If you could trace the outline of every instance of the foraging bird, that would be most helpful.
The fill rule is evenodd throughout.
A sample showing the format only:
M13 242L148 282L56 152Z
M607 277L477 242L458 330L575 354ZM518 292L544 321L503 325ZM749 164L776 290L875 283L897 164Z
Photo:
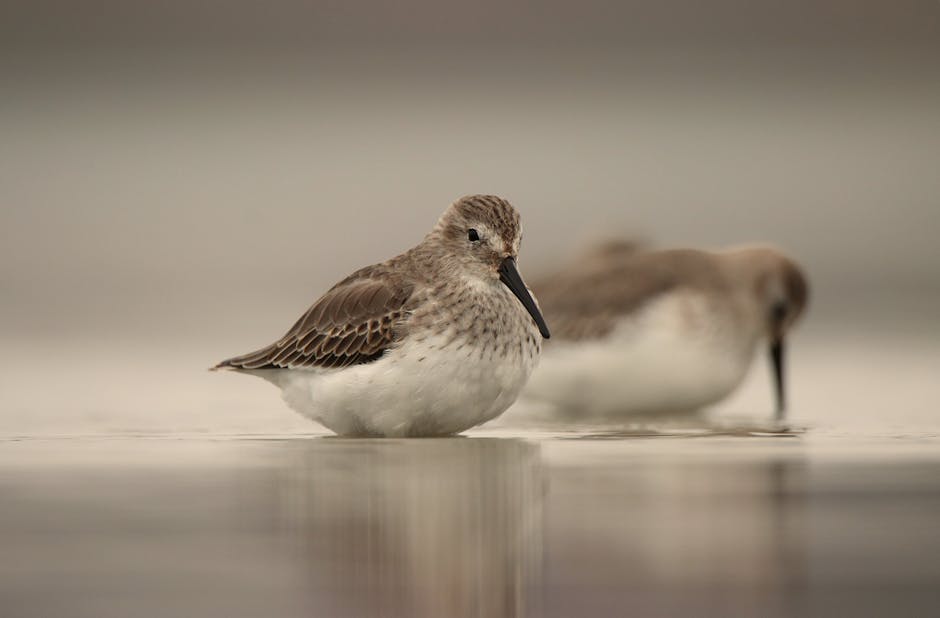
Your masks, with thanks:
M715 252L687 249L649 251L624 243L610 243L592 251L533 286L555 336L543 352L539 369L533 375L519 400L549 409L556 418L610 420L625 416L693 412L727 397L743 381L760 340L768 342L776 392L776 419L782 419L785 411L785 337L804 311L808 296L808 285L799 265L778 251L767 247L738 248Z
M395 258L354 272L317 300L280 340L257 351L223 361L212 369L230 369L262 377L279 387L288 406L341 435L382 437L427 436L454 434L497 417L513 403L538 361L542 337L549 338L549 331L535 301L516 268L521 234L519 214L506 200L493 196L475 195L462 198L450 206L422 242Z

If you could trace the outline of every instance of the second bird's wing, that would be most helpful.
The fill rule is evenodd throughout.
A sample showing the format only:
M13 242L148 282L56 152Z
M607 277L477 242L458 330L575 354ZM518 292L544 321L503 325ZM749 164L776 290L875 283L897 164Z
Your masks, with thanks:
M546 318L557 338L571 340L584 340L602 337L613 329L618 318L636 311L651 300L676 287L678 280L670 269L638 260L623 260L616 264L603 264L586 268L563 271L536 283L533 288Z

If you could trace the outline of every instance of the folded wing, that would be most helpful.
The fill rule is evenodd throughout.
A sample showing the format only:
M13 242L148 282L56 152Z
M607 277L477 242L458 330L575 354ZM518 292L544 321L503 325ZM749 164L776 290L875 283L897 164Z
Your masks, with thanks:
M338 284L311 306L286 334L275 343L254 352L222 361L214 369L228 368L246 370L289 368L336 368L365 363L376 360L402 337L403 325L409 315L408 307L414 288L411 284L384 277L372 277L364 271Z

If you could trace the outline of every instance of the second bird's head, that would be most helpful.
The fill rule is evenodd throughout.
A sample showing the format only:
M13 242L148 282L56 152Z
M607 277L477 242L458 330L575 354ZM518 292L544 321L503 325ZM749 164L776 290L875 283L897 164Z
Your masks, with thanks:
M522 236L519 214L509 202L497 196L485 195L470 195L462 198L453 203L441 217L430 236L444 252L448 261L460 270L461 274L484 281L499 281L511 291L531 316L543 337L549 338L549 331L538 307L519 273L516 265Z
M740 280L749 299L756 304L760 325L769 342L769 351L775 386L778 418L782 418L786 405L785 382L785 339L804 312L809 299L809 287L802 268L781 252L769 247L751 247L729 252L728 257L734 260L743 276Z

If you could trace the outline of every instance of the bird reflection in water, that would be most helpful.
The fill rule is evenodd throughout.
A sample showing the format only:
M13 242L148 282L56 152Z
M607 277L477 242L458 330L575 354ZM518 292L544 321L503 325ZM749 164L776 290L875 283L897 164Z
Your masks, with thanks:
M283 487L282 509L303 559L309 566L310 589L315 605L330 616L519 616L536 614L534 590L540 581L542 486L539 445L517 440L455 438L413 441L322 439L300 446Z
M553 468L546 509L551 515L545 527L547 568L543 580L545 617L565 616L652 615L676 616L801 615L794 606L805 600L806 573L805 538L805 464L798 456L762 460L715 456L703 461L700 457L675 458L666 454L674 448L664 445L664 456L655 461L636 459L627 467L621 457L611 458L611 463L589 466L575 459L570 466Z

